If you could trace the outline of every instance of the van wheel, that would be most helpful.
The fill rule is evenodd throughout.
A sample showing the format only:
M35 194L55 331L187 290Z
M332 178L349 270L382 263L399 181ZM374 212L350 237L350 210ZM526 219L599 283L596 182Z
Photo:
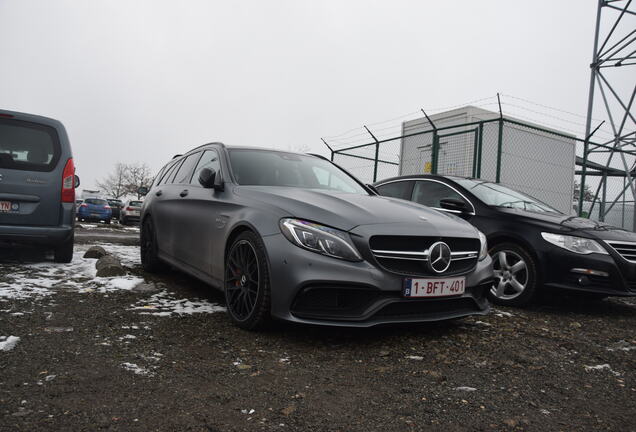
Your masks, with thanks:
M494 303L507 306L527 306L535 300L537 289L537 272L535 260L525 249L514 243L501 243L494 246L489 252L490 256L492 257L495 276L495 284L488 293L488 298Z
M239 235L232 244L226 257L224 284L224 289L228 314L235 325L246 330L258 330L263 328L270 322L271 302L271 292L268 269L264 245L258 235L250 231L246 231Z
M162 266L160 259L158 257L158 253L155 228L150 217L149 217L144 220L140 235L140 250L142 266L144 270L151 273L155 273L161 270Z
M54 250L54 262L59 263L69 263L72 261L74 248L74 233L70 238L70 239L58 246Z

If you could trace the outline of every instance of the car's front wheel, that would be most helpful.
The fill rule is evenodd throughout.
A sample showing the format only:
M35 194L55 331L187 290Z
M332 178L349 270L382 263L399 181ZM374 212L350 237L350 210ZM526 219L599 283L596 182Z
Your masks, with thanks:
M241 234L234 240L227 253L225 267L224 287L227 311L233 323L244 329L255 330L263 328L270 321L270 296L271 292L269 280L269 275L264 244L258 235L247 230Z
M488 294L489 299L494 303L502 305L513 306L525 306L531 303L535 299L537 291L537 272L535 260L525 249L518 245L513 243L501 243L496 245L489 251L493 261L493 267L495 275L495 283Z
M157 272L161 270L161 262L158 256L158 251L156 237L157 237L152 220L149 215L143 223L140 235L140 251L142 266L144 270L153 273Z

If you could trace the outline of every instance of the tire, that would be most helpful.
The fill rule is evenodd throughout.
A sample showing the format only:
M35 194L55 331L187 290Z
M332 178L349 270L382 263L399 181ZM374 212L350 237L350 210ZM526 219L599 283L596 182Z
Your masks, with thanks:
M125 217L120 219L120 224L123 225L128 225L128 223Z
M240 234L232 243L227 252L224 275L224 290L228 315L234 324L240 328L252 331L264 329L271 321L271 291L268 268L264 244L259 236L253 232L247 231Z
M70 239L61 244L54 249L54 262L59 263L69 263L73 260L74 242L74 234L72 234Z
M152 273L158 273L163 267L158 255L156 234L151 217L147 217L144 221L140 235L140 250L142 266L145 271Z
M495 284L492 289L488 291L488 298L493 303L506 306L524 307L534 302L537 297L538 276L536 262L532 255L522 247L514 243L500 243L491 248L489 252L493 260L493 267L495 271Z
M110 219L106 219L108 220L105 220L106 225L107 224L111 224L111 220Z

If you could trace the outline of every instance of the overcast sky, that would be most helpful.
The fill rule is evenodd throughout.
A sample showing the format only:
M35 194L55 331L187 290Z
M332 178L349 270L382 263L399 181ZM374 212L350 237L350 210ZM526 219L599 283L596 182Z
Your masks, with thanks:
M466 1L298 1L50 1L0 0L0 108L51 116L62 121L68 130L82 184L87 188L110 171L116 162L147 162L155 171L175 154L210 141L326 152L319 138L423 108L450 106L493 95L498 91L585 115L596 5L596 0Z

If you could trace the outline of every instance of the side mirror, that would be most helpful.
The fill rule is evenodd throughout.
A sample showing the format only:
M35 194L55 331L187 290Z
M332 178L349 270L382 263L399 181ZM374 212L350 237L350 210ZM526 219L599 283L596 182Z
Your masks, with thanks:
M74 178L74 187L77 188L80 186L80 180L79 176L75 175Z
M440 207L444 209L456 212L465 213L469 212L469 208L467 204L463 201L458 199L450 198L440 199Z
M142 186L137 189L137 193L141 196L146 196L148 192L149 191L147 187Z
M215 184L216 174L216 170L209 168L204 168L200 171L198 180L201 185L205 188L213 188Z

